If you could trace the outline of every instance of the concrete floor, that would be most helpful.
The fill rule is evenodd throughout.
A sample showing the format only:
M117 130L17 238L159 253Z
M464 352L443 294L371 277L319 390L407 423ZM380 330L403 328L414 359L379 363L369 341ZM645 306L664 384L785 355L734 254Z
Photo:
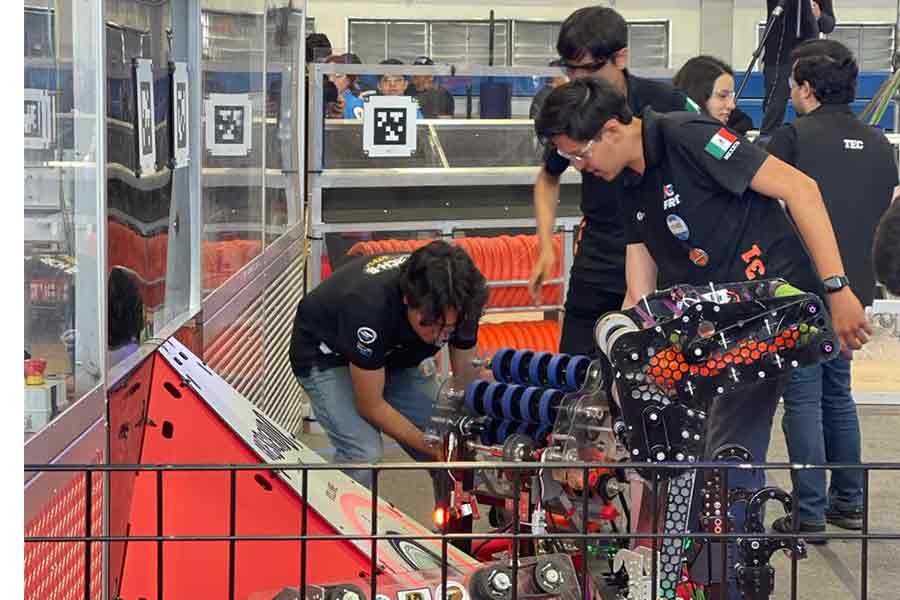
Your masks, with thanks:
M799 563L797 599L804 600L900 600L900 541L872 541L869 545L867 597L862 597L861 543L857 541L833 540L823 546L808 546L809 557ZM869 406L859 406L863 440L863 460L870 462L900 462L900 406ZM425 472L388 472L382 476L380 488L384 498L427 526L431 522L432 492L430 480ZM900 471L872 471L870 477L870 528L873 533L900 534ZM771 561L777 572L775 599L791 599L791 561L779 552ZM769 458L770 462L786 462L787 455L780 423L782 413L780 408L774 424ZM334 453L325 435L311 433L301 436L302 441L318 451L328 460ZM790 491L789 473L785 471L771 471L768 475L769 483ZM407 461L407 457L391 440L385 439L387 461ZM477 530L489 530L486 513L477 525ZM830 526L828 532L848 533L844 530ZM774 507L768 511L771 519L778 516Z

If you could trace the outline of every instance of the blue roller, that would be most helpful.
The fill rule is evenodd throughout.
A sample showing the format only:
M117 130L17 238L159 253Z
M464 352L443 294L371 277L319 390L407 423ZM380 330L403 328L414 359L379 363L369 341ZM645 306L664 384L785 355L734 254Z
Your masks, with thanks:
M540 391L540 388L529 386L525 390L519 400L520 408L520 412L529 422L539 422L539 418L532 410L532 402L536 391Z
M484 393L484 400L483 402L485 415L498 417L502 415L501 408L497 404L497 393L505 384L495 382L488 385Z
M503 420L498 430L497 441L496 443L501 444L509 437L510 433L510 426L516 426L518 423L508 420Z
M513 400L513 394L522 386L511 385L507 385L505 391L503 392L501 404L502 404L502 416L507 419L515 419L514 415L512 414Z
M542 379L540 371L540 366L542 359L551 355L551 353L543 352L537 352L533 356L529 365L528 379L532 386L542 386Z
M564 382L557 380L557 373L559 370L560 363L564 360L570 358L570 355L564 354L556 354L550 361L547 368L547 376L550 386L556 388L563 388Z
M553 399L557 396L558 390L552 389L545 389L540 399L539 406L539 414L540 418L537 421L548 424L553 424L554 421L550 414L551 406Z
M512 381L517 384L527 384L527 378L522 378L521 368L521 364L526 358L530 360L534 355L534 352L527 350L521 350L515 352L512 359L510 372Z
M565 376L567 388L571 390L577 390L583 385L583 381L579 382L578 379L578 371L582 368L587 369L590 363L590 359L588 357L581 355L572 357L567 366Z
M503 371L504 371L503 364L504 360L509 358L511 354L516 352L510 348L502 348L495 353L491 362L491 367L495 380L499 382L507 381L507 378Z
M480 415L479 411L476 410L476 401L482 397L481 391L488 385L488 382L484 380L476 380L469 385L466 389L464 399L464 404L469 414L475 416Z

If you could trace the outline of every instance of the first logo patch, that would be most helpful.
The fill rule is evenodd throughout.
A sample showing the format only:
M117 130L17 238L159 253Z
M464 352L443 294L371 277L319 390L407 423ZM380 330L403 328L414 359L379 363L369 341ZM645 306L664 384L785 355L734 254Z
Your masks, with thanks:
M374 343L377 339L377 334L372 328L368 327L360 327L357 331L357 336L360 343L367 345Z

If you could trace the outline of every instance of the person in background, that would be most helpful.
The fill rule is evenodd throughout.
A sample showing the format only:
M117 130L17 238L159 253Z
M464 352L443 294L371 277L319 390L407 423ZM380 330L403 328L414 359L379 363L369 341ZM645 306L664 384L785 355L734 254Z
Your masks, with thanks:
M584 169L585 155L566 153L551 143L546 147L543 166L534 185L534 201L540 252L529 279L529 288L534 301L539 304L542 282L551 277L557 261L553 241L557 205L559 201L561 175L571 166L581 172L581 211L584 216L577 234L577 245L564 307L565 312L559 348L562 353L592 355L597 351L593 333L596 320L607 312L620 309L625 295L625 259L624 206L633 198L620 178L605 180L589 169ZM698 110L684 95L667 84L635 76L628 71L628 28L625 19L612 8L591 6L576 10L561 25L556 48L561 58L558 63L570 79L593 78L609 82L625 97L631 111L639 113L648 106L659 112Z
M689 59L676 74L672 82L675 89L682 91L700 107L702 111L738 133L744 135L753 128L752 119L735 105L735 82L733 70L725 63L719 59L708 55L701 55Z
M565 74L561 72L559 75L552 77L546 79L544 87L535 94L529 109L529 119L535 119L540 112L544 102L551 92L558 87L569 81ZM559 67L561 62L557 59L549 62L549 67Z
M335 86L337 90L337 99L331 111L332 118L363 119L363 101L360 97L360 91L357 81L358 75L336 74L329 74L328 78ZM357 55L349 53L338 55L332 55L325 59L325 63L340 64L361 64L361 61Z
M447 88L435 82L434 75L411 75L412 83L405 89L405 94L414 98L418 101L421 111L426 118L453 118L455 110L455 102L453 96ZM425 56L420 56L414 60L413 65L422 66L429 66L434 65L433 60Z
M766 43L763 57L765 90L765 96L763 106L764 115L760 130L762 136L768 136L783 123L789 94L788 81L792 64L790 60L791 53L795 47L804 41L818 38L820 33L829 34L834 30L836 21L832 0L786 0L782 16L776 21ZM771 15L780 0L767 0L767 15Z
M394 75L386 74L379 77L377 85L377 94L385 96L405 96L409 83L406 77L402 75ZM385 65L403 65L404 63L398 59L389 58L382 61L378 64ZM417 118L420 119L424 118L421 106L417 111Z
M393 438L416 460L437 460L441 449L430 446L425 437L437 391L437 380L419 367L447 344L454 376L463 388L481 373L474 363L478 325L487 296L486 280L462 248L437 240L409 254L363 256L346 263L304 297L297 307L289 353L292 370L311 401L313 410L336 450L336 463L378 463L383 457L382 432ZM355 468L346 473L368 487L373 479L370 470Z
M305 46L306 50L306 62L309 63L319 62L332 54L332 45L327 35L320 33L311 33L306 38Z
M873 246L874 265L877 278L885 287L890 294L900 296L900 202L895 198L890 207L883 216L877 228Z
M792 72L790 78L791 99L799 118L775 131L767 147L768 152L816 180L833 224L847 277L824 280L828 296L850 287L864 305L872 305L875 289L871 244L879 220L888 207L899 180L892 146L880 130L867 126L856 117L850 105L856 97L858 66L849 48L834 40L811 40L798 45L791 54ZM861 463L861 435L855 401L852 395L851 361L843 354L826 363L793 371L784 395L784 415L782 423L791 462L804 464ZM796 512L799 532L815 534L826 531L826 522L845 529L858 530L862 528L863 471L840 469L832 470L830 486L826 489L826 471L818 469L791 473L799 502ZM773 529L784 534L795 530L791 515L774 520ZM809 543L824 543L826 539L808 536Z

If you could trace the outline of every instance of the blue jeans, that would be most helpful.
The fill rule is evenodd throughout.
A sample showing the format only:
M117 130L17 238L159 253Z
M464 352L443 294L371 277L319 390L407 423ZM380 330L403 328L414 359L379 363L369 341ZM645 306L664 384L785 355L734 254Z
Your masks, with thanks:
M793 464L861 463L861 434L855 403L851 393L851 362L841 355L829 362L792 372L791 381L784 394L785 413L782 422L790 460ZM817 525L826 524L825 513L828 508L840 511L856 511L862 509L862 470L832 470L830 487L826 496L826 473L824 469L794 471L792 478L799 497L798 515L801 523Z
M348 367L335 367L324 371L313 368L308 376L297 378L310 398L314 413L336 450L335 463L377 463L382 460L384 452L381 432L358 414L355 403L355 396ZM387 371L383 396L388 403L420 429L424 431L429 423L437 390L437 381L433 375L427 376L417 368ZM367 469L346 470L348 475L367 487L371 487L372 473ZM420 453L401 443L404 450L416 460L427 459Z

